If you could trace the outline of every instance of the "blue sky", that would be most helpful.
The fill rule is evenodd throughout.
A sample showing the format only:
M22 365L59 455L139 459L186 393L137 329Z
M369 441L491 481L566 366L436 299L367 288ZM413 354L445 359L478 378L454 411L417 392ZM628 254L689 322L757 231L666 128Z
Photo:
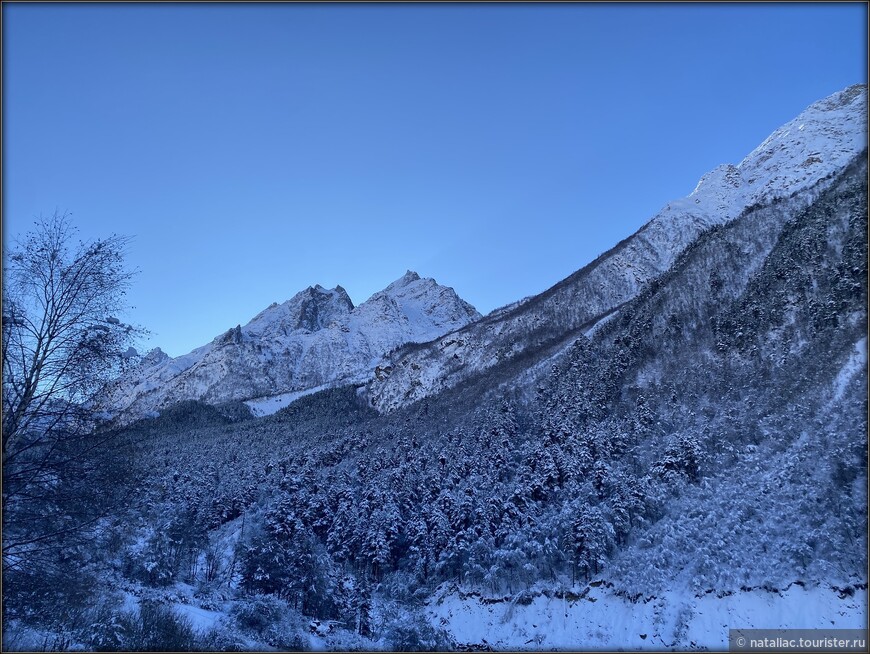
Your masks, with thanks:
M638 229L669 201L690 193L700 176L720 163L737 163L767 135L816 100L867 78L866 4L442 5L95 5L3 4L3 230L7 246L41 214L70 210L86 238L116 233L133 236L127 260L140 271L131 293L128 319L152 330L151 345L178 356L311 284L343 285L357 304L410 269L450 286L483 312L546 289Z

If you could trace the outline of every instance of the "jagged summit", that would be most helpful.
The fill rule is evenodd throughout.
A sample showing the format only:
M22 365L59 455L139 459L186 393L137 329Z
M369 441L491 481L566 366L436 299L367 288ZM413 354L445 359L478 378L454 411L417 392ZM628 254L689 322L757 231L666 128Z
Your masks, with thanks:
M143 362L150 364L160 363L169 359L169 355L164 352L160 347L155 347L147 353L145 355L143 358Z
M152 414L176 402L193 399L214 403L236 400L251 401L262 413L279 408L302 394L333 384L367 381L388 352L405 343L428 341L459 328L480 317L479 313L452 290L409 270L403 276L356 308L343 286L327 289L318 284L308 287L281 304L275 302L244 325L233 327L191 353L172 359L157 349L145 357L137 370L119 383L113 397L125 420ZM270 398L265 403L257 398Z
M385 290L389 290L404 287L421 279L420 275L414 271L408 270L404 275L387 286Z
M350 298L344 289L339 286L330 290L318 285L310 286L282 304L274 304L257 315L243 329L246 335L263 336L279 334L285 335L294 330L302 329L313 332L323 328L347 315L354 307Z

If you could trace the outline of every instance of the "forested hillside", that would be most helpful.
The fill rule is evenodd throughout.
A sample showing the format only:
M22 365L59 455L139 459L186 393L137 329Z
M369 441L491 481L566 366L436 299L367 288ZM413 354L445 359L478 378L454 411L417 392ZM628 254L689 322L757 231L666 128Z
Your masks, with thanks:
M473 646L450 617L432 618L451 599L509 606L518 613L546 596L574 607L598 587L628 603L675 592L680 598L727 597L754 589L777 592L794 584L853 596L866 588L867 478L867 170L865 150L842 171L795 195L750 207L730 223L710 226L636 296L594 324L583 324L521 358L494 365L437 395L381 415L369 406L363 387L346 386L307 396L271 416L255 419L241 403L214 407L191 401L111 434L117 458L133 462L133 470L108 482L130 491L122 507L102 520L91 541L63 553L60 564L8 573L4 581L8 647L127 649L306 649L442 649ZM506 626L497 647L545 647L546 639L520 643ZM667 633L667 643L688 647L687 627ZM679 619L690 625L691 602Z

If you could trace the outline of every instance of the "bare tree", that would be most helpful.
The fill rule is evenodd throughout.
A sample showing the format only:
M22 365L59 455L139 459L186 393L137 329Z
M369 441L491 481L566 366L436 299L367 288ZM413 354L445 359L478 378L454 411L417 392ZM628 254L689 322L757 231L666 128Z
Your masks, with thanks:
M105 403L107 383L117 374L134 351L129 345L142 332L118 319L133 273L124 267L124 254L128 239L116 236L89 242L76 241L76 231L67 214L37 220L34 227L4 258L2 333L2 362L3 571L63 546L70 536L96 523L107 504L102 480L113 468L104 450L111 436L95 430Z

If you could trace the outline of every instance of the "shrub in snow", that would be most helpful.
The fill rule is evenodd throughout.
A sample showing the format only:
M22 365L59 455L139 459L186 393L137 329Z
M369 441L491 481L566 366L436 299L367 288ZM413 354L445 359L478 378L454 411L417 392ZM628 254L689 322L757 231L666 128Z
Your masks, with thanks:
M98 578L79 551L61 554L61 560L54 565L44 566L38 563L25 567L8 569L3 571L3 587L4 621L16 618L29 625L39 625L52 630L60 629L77 630L87 619L87 612L102 599L95 596L94 588L98 587Z
M371 651L376 648L375 644L371 640L351 631L345 629L337 628L329 632L324 639L325 646L324 649L328 651Z
M94 651L117 651L124 648L125 642L125 634L127 630L128 619L121 612L111 610L107 607L100 607L91 613L82 634L83 639Z
M266 630L279 622L287 613L286 603L272 596L262 595L254 595L242 599L234 603L231 614L239 626L243 629L252 631L257 634L263 634Z
M221 627L214 627L199 638L198 648L204 651L227 652L235 652L244 651L250 647L239 639L237 635L226 629Z
M435 628L421 617L406 613L388 625L384 633L384 639L389 649L399 652L426 651L446 651L451 649L451 641L446 632Z
M239 599L233 605L231 615L236 625L242 630L249 633L257 640L283 650L297 651L304 649L307 642L307 623L298 612L291 609L285 601L270 595L254 595Z
M156 532L141 548L131 549L127 563L128 572L129 576L151 586L165 587L174 581L175 574L171 544L164 533Z
M134 651L186 651L198 649L195 634L190 619L178 615L169 607L151 602L143 602L138 612L121 614L121 631L122 645L119 649Z

